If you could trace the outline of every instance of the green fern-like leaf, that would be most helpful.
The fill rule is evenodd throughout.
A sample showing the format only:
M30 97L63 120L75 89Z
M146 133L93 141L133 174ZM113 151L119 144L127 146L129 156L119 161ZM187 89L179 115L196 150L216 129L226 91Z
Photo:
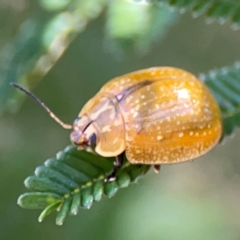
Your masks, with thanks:
M18 203L22 208L37 209L43 209L43 210L39 217L40 222L53 211L58 211L56 221L57 225L62 225L68 213L75 215L78 213L80 207L87 209L91 208L93 202L101 200L103 195L109 197L113 197L120 188L128 187L131 182L135 182L139 177L147 172L150 166L138 165L130 165L126 160L123 167L119 172L115 181L106 183L104 180L111 171L113 167L113 158L106 159L100 156L83 151L78 151L76 147L70 146L63 151L58 153L56 157L45 161L44 165L36 168L34 176L28 177L25 181L25 186L32 191L19 196Z
M221 0L159 0L156 2L162 3L166 3L172 7L176 8L183 12L188 9L192 11L194 16L198 16L202 14L204 14L208 19L213 20L218 20L222 23L228 19L230 19L233 24L234 27L239 27L240 21L240 1L236 0L231 1Z
M224 67L220 69L216 69L211 71L207 74L201 74L200 77L209 88L212 92L216 99L220 107L223 121L223 131L222 140L224 140L226 136L233 134L236 127L240 126L240 62L236 62L233 66L228 67Z

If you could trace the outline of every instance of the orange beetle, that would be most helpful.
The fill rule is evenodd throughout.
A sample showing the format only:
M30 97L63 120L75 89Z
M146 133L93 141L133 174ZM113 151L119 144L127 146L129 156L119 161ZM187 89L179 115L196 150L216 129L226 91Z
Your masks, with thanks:
M78 118L74 121L73 126L62 123L51 111L47 108L53 118L59 122L64 128L73 128L71 135L71 141L82 149L94 147L97 154L106 157L116 157L115 169L108 179L109 180L114 178L117 170L121 165L124 151L128 160L133 164L148 164L155 165L156 171L159 165L166 164L178 163L194 159L204 154L213 148L219 141L222 131L222 124L220 111L217 103L214 98L204 84L192 74L180 69L169 67L155 67L134 72L115 78L104 85L98 93L91 99L86 104L81 111ZM45 109L47 107L41 103Z

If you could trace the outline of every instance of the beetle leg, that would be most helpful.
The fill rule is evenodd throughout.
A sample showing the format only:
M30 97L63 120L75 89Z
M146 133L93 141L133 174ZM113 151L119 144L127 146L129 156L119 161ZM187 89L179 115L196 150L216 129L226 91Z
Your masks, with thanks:
M120 154L121 155L116 156L116 159L114 163L114 166L119 169L122 167L123 163L124 156L124 152Z
M114 163L113 162L114 166L112 173L108 176L106 177L105 182L111 182L115 180L116 180L116 175L119 169L121 169L122 165L123 165L124 153L124 152L120 154L121 155L116 156L116 159Z
M154 171L157 175L158 174L160 170L161 166L162 165L153 165Z

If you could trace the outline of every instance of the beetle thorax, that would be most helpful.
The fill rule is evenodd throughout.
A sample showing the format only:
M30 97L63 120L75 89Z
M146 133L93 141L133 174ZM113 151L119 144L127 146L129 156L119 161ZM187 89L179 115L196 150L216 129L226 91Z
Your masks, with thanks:
M99 94L93 98L85 105L80 113L79 118L75 120L73 127L73 131L71 135L71 139L73 143L84 148L88 146L94 146L97 153L103 156L109 157L112 156L117 156L125 150L125 132L124 121L115 98L114 95L112 99L112 97L106 94Z

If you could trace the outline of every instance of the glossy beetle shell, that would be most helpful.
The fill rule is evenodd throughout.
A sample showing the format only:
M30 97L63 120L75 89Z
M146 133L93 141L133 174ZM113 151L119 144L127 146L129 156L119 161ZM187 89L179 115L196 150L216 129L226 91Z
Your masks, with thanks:
M73 126L74 129L70 137L74 143L80 146L87 146L90 136L96 136L95 151L99 154L106 157L116 156L125 151L127 158L131 163L154 164L158 164L177 163L194 159L204 154L214 147L219 141L222 131L222 124L220 111L217 103L209 91L202 82L193 75L183 70L170 67L156 67L130 73L113 79L103 86L101 90L91 99L87 103L83 108Z

